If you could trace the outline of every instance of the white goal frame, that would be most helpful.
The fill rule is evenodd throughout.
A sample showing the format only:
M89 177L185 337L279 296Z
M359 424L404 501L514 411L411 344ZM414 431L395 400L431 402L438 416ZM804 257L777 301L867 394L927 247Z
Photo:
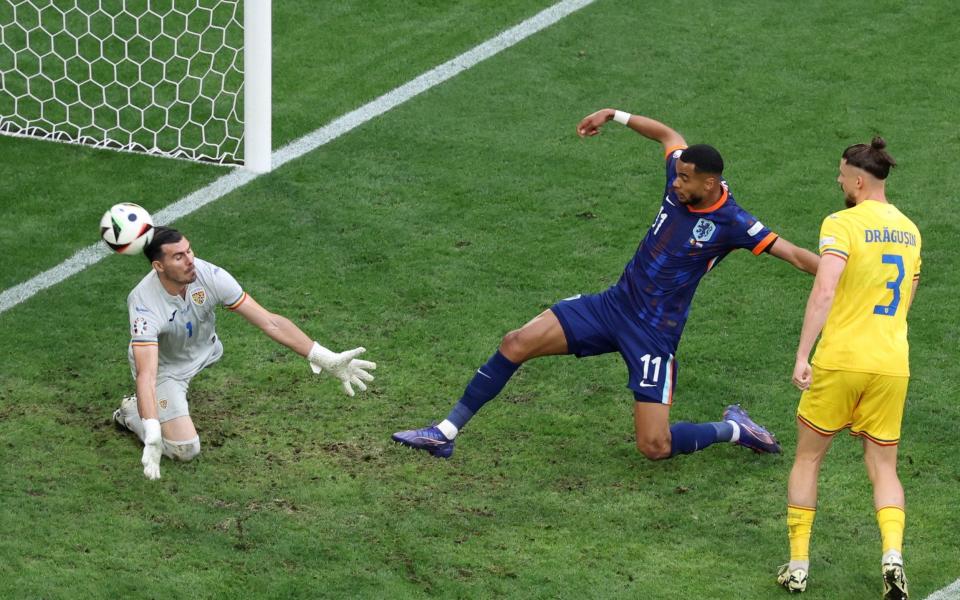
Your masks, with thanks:
M259 173L271 171L272 135L272 0L0 0L0 135L35 138L233 166Z
M256 173L270 172L271 168L272 120L272 0L244 0L244 167Z

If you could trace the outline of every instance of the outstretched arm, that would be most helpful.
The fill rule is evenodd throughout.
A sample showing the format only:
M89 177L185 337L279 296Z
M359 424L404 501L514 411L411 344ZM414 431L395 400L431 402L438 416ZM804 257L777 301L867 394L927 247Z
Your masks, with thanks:
M809 356L816 340L823 328L831 309L837 285L846 265L846 260L833 254L825 254L821 259L807 304L799 342L796 354L795 366L792 381L797 388L804 390L810 386L812 379L812 370L809 363Z
M686 147L686 141L679 133L663 123L641 115L632 115L610 108L604 108L583 118L577 127L577 132L580 137L585 137L597 135L601 127L616 116L619 121L643 136L658 142L663 146L664 152L673 148Z
M376 369L376 363L354 358L366 350L361 347L339 353L332 352L311 339L291 321L285 317L269 312L248 295L246 299L234 311L262 330L270 338L308 359L314 372L318 374L325 369L342 381L344 392L350 396L354 396L353 384L363 391L367 390L365 382L373 381L374 377L366 371Z
M770 254L787 262L799 269L808 273L816 275L821 258L818 255L808 250L796 246L784 238L778 237L769 250Z
M133 354L136 372L137 409L144 426L144 448L141 461L144 468L144 476L151 480L156 480L160 478L160 461L162 454L162 439L161 428L158 418L158 413L156 397L156 385L159 357L159 351L157 343L133 345Z
M269 312L259 304L248 294L246 300L233 311L242 316L252 324L260 329L273 340L289 348L303 357L307 357L313 345L313 340L309 337L291 321L285 317Z

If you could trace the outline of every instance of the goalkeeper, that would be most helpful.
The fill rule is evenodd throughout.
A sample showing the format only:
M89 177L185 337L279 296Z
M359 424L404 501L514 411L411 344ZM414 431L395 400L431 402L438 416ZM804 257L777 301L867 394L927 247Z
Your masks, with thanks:
M221 305L241 315L275 341L306 357L314 373L328 372L341 381L346 394L354 396L353 385L363 391L374 378L368 371L376 368L375 363L356 359L365 349L361 347L339 353L332 352L312 340L287 318L269 312L248 295L226 270L195 257L189 241L177 229L157 227L152 241L143 250L153 268L127 296L131 333L128 355L136 386L136 396L125 397L113 417L118 424L135 433L144 444L142 459L145 477L152 480L160 479L160 456L188 462L200 453L200 440L190 416L186 395L191 379L204 368L218 361L223 356L223 347L215 331L215 307Z

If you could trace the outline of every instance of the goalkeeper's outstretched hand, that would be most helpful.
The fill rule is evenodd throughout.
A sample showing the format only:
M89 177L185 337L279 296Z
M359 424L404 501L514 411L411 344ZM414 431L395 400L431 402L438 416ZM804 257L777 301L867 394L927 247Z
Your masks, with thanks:
M335 353L315 342L307 358L313 371L318 374L325 370L341 380L345 394L352 397L356 394L353 389L354 385L362 391L367 389L366 382L374 380L374 376L367 371L376 369L376 363L354 358L365 352L365 348L361 347L339 353Z

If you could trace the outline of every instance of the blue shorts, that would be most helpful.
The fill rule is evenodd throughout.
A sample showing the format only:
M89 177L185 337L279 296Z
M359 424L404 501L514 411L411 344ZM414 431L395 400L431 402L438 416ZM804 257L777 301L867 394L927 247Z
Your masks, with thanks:
M608 292L570 298L557 302L551 309L558 319L566 337L569 352L579 357L598 355L616 351L620 353L628 368L629 378L627 387L633 390L636 401L672 404L677 374L677 365L674 355L675 346L658 339L644 327Z

